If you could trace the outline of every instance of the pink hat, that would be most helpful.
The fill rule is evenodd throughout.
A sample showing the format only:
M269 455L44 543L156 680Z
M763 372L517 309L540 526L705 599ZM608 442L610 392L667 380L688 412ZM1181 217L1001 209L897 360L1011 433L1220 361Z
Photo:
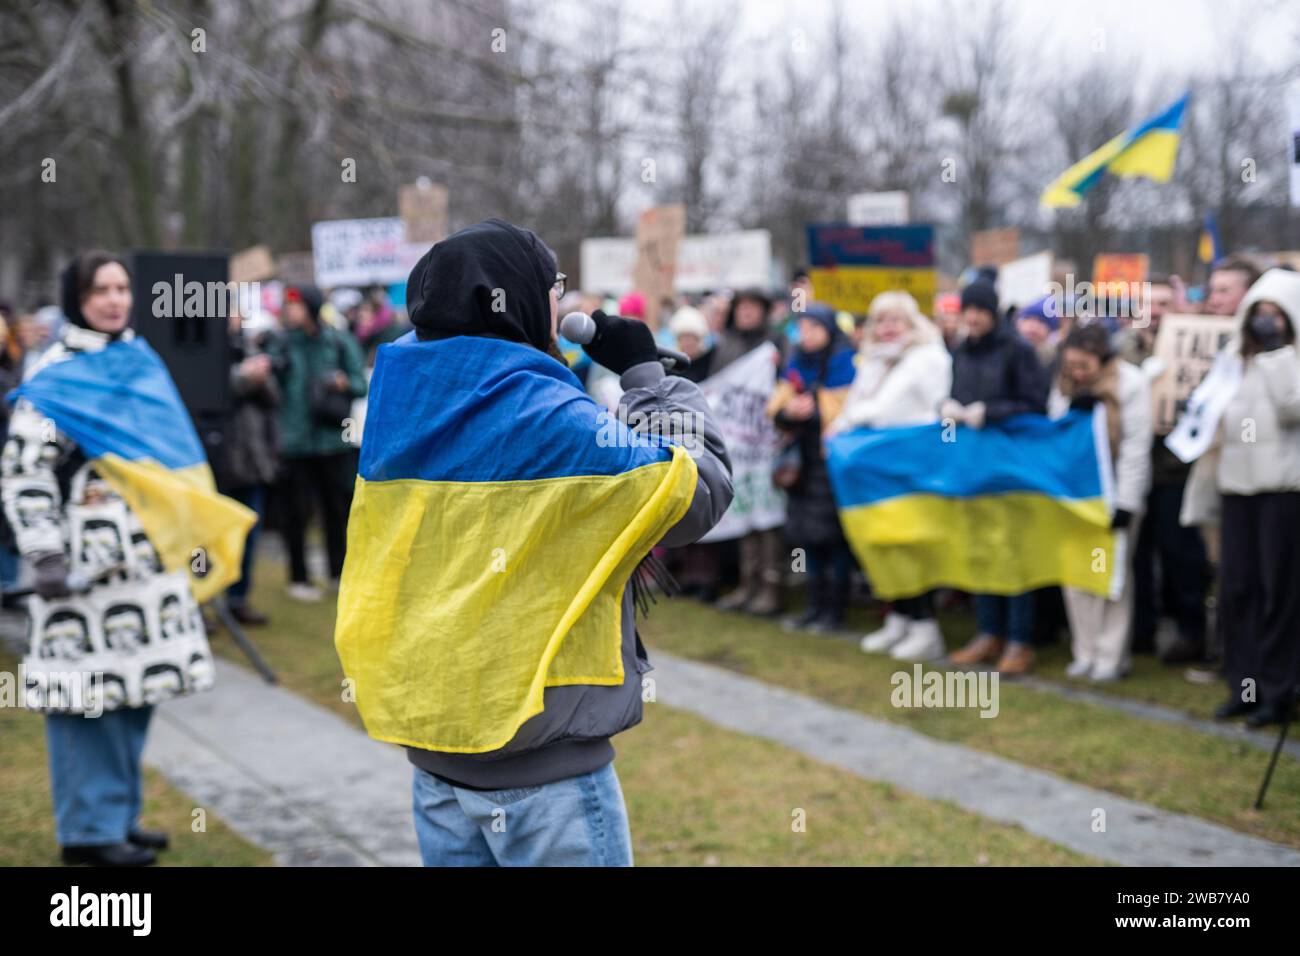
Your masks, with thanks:
M634 291L627 294L620 299L618 305L619 316L645 319L645 298L642 293Z

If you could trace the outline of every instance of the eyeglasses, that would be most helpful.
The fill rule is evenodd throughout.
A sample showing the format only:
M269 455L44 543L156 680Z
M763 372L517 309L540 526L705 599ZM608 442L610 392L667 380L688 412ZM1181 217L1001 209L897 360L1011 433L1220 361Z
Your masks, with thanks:
M567 285L567 275L561 272L557 272L555 281L552 286L558 297L563 297L566 291Z

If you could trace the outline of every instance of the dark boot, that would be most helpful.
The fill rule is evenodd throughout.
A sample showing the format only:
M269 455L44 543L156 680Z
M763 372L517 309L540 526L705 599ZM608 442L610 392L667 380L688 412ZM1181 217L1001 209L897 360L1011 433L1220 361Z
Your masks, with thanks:
M759 585L759 550L758 533L752 532L743 537L740 542L740 556L739 583L736 589L719 599L716 606L721 610L730 611L741 611L746 609L756 593Z
M128 842L138 847L153 850L166 850L169 846L169 838L167 834L159 831L148 831L138 830L131 832L128 836Z
M1242 700L1239 695L1235 694L1216 709L1214 715L1216 719L1225 720L1252 713L1256 708L1256 702Z
M264 614L243 603L233 603L228 606L232 616L241 624L248 626L262 626L269 623L269 618Z
M156 862L156 854L151 850L128 843L94 846L65 846L61 850L62 862L66 865L85 865L97 867L139 867L151 865Z

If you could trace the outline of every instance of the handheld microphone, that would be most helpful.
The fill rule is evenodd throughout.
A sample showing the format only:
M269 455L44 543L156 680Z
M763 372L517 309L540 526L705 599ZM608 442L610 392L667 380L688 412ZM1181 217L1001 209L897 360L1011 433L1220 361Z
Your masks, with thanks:
M589 315L575 310L564 316L560 323L560 333L570 341L583 346L590 344L598 337L598 330L595 322ZM692 361L683 353L657 345L656 348L660 361L668 371L676 367L689 367Z

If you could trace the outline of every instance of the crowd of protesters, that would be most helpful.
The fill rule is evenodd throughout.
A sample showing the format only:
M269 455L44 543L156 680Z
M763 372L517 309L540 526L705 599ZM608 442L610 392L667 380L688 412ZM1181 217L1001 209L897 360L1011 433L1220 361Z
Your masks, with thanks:
M1192 665L1199 680L1220 673L1231 689L1217 715L1261 725L1280 722L1300 670L1300 554L1293 543L1300 505L1300 366L1293 343L1300 314L1300 273L1234 256L1215 262L1202 289L1189 289L1176 277L1153 276L1139 302L1077 303L1046 296L1019 309L1000 307L996 270L980 269L933 321L906 291L879 294L865 315L853 316L819 303L806 273L797 274L788 292L747 289L668 302L655 334L693 359L680 373L703 382L758 347L774 342L780 354L768 414L782 440L773 457L772 482L786 493L785 526L750 532L733 541L694 545L672 557L684 591L726 610L780 618L787 629L844 634L849 604L871 603L869 574L858 568L839 523L825 462L825 439L846 429L949 421L978 429L1022 412L1058 416L1102 406L1111 453L1112 528L1127 531L1129 565L1121 593L1105 597L1070 588L1047 588L1017 596L925 593L887 604L882 627L861 639L862 650L910 662L945 658L955 666L990 666L1007 676L1029 673L1041 648L1068 628L1072 658L1067 675L1106 684L1129 673L1133 654L1156 654L1159 621L1168 617L1173 625L1157 654L1168 665ZM1153 420L1151 383L1163 368L1153 354L1161 318L1171 313L1235 316L1237 333L1223 349L1244 363L1241 384L1221 418L1212 451L1193 466L1173 455ZM963 646L948 648L937 620L940 608L972 604L977 634ZM645 302L636 294L606 301L606 310L641 318ZM584 369L592 395L612 406L616 399L599 369ZM784 616L793 584L807 593L801 612ZM565 305L590 311L601 301L574 293ZM1217 626L1211 634L1206 622L1217 605Z
M806 273L796 273L789 290L746 289L664 300L654 329L658 343L684 351L692 363L674 372L704 382L766 343L775 345L772 398L766 411L780 438L771 479L786 495L786 523L714 544L695 544L670 556L684 591L728 611L781 618L788 628L823 633L844 633L850 605L871 603L869 575L857 566L839 522L824 456L826 438L850 428L912 425L947 420L978 429L1022 412L1059 416L1071 409L1105 408L1114 476L1113 525L1134 537L1124 592L1110 600L1067 588L1016 595L920 594L886 605L882 626L861 639L862 650L910 662L946 658L958 666L991 666L1008 676L1031 671L1040 648L1068 626L1073 656L1068 675L1107 683L1128 673L1132 654L1155 654L1159 621L1171 618L1175 634L1158 649L1161 661L1220 669L1235 689L1246 676L1260 683L1257 700L1232 694L1219 713L1268 723L1279 718L1300 666L1300 561L1290 540L1300 515L1300 368L1293 344L1300 311L1300 274L1231 256L1213 265L1199 300L1177 277L1153 277L1139 315L1091 314L1048 296L1017 310L1000 307L996 270L980 269L934 318L906 291L881 293L863 315L854 316L820 303ZM359 414L376 349L410 327L381 289L321 291L306 284L285 286L275 323L251 329L230 319L232 411L213 467L220 488L260 515L245 553L243 578L226 595L231 611L243 624L266 624L266 611L249 602L260 531L270 524L282 537L289 564L288 597L317 602L341 574L360 434ZM1256 426L1250 442L1239 441L1227 425L1195 471L1172 454L1152 423L1150 392L1155 336L1165 313L1237 316L1238 333L1227 347L1244 361L1243 379L1222 421L1250 420ZM57 341L66 323L58 306L20 312L0 304L0 383L8 390ZM571 367L594 398L612 407L617 401L618 380L570 343L560 342ZM646 300L638 293L608 299L572 290L559 307L646 318ZM977 635L964 646L948 648L938 622L942 608L971 606ZM0 547L0 582L11 591L21 572L12 532L6 527ZM318 515L325 553L325 580L313 580L306 539L313 515ZM795 582L807 593L799 612L785 616ZM1217 604L1219 628L1210 635L1206 609ZM797 548L807 564L793 577L791 555Z

